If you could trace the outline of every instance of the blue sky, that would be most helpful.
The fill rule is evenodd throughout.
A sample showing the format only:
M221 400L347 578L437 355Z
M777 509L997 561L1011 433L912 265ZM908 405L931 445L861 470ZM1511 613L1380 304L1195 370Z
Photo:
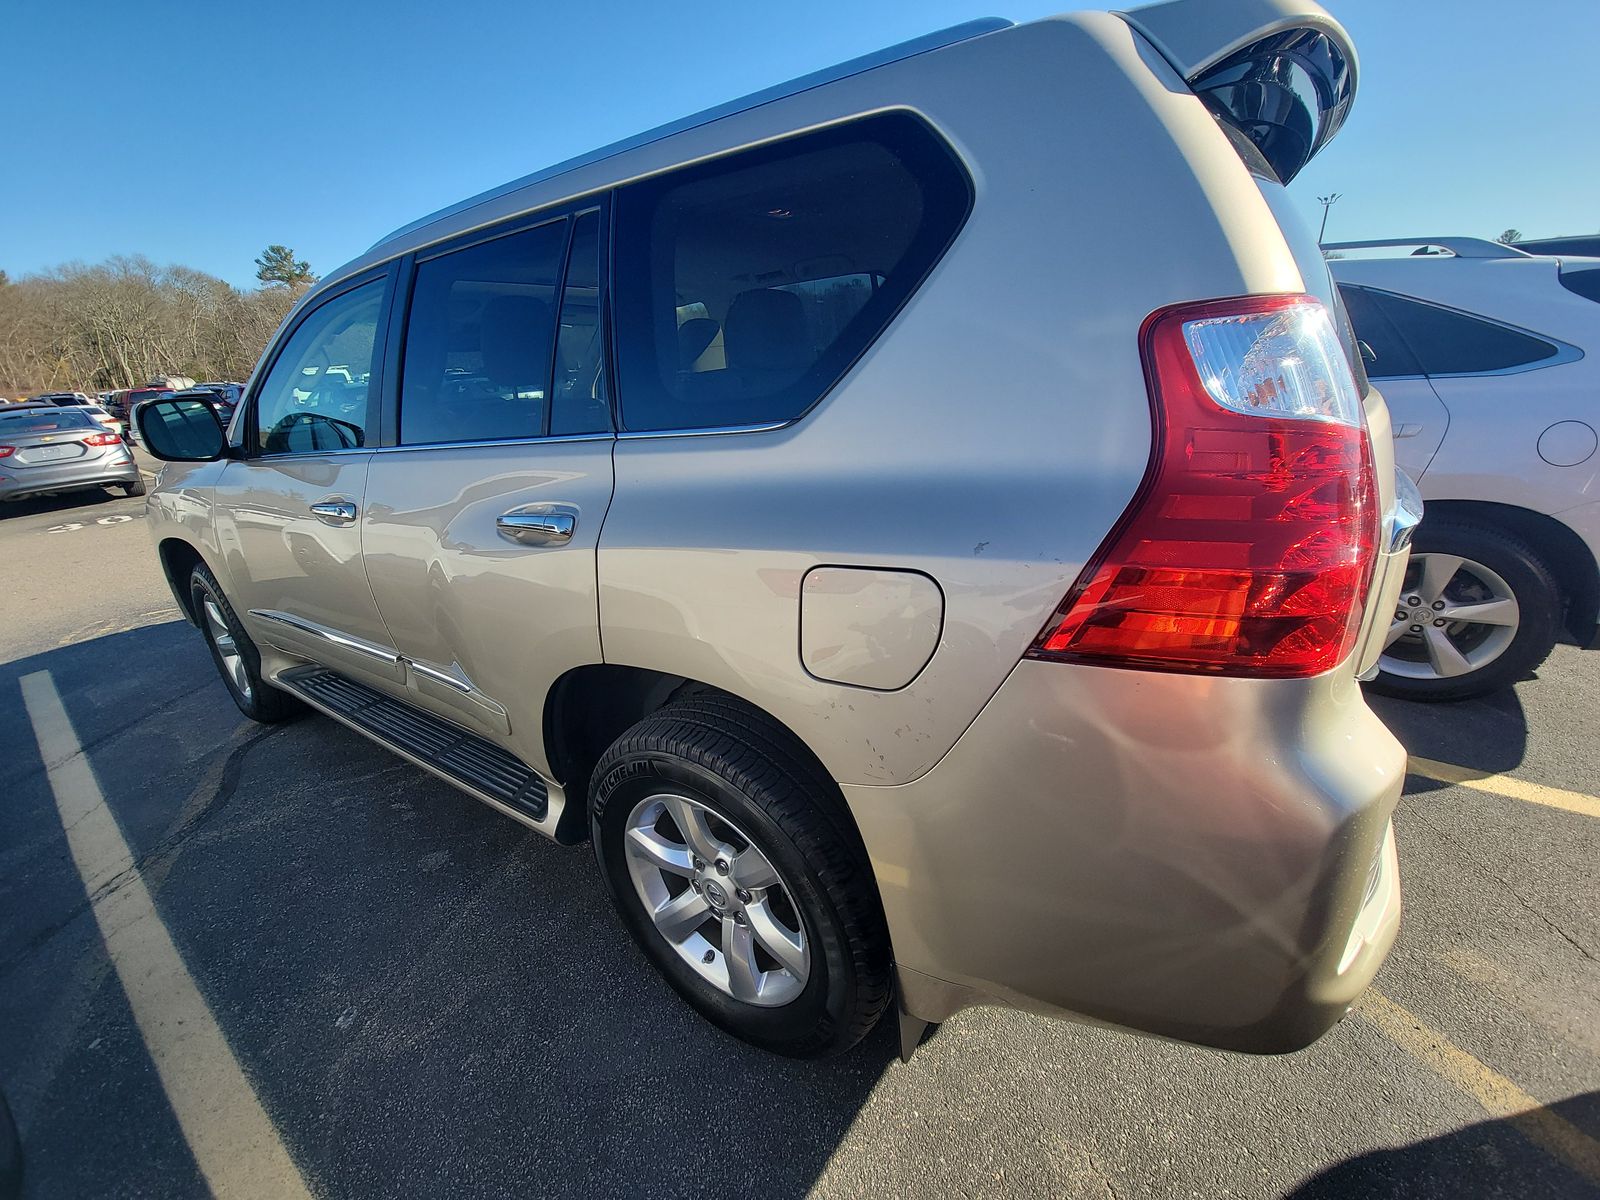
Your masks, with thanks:
M0 59L7 82L0 149L0 265L14 277L59 263L133 252L210 271L240 285L252 283L252 258L270 241L290 244L320 272L336 267L392 228L484 188L662 122L921 33L993 12L1021 21L1059 9L1033 0L929 0L894 4L833 0L784 5L727 0L671 5L635 0L535 3L290 0L275 4L86 0L76 4L11 1L0 14ZM1600 153L1596 153L1595 46L1600 44L1598 0L1325 0L1355 36L1364 71L1352 120L1290 190L1309 221L1318 218L1317 194L1343 192L1331 215L1328 238L1464 234L1494 236L1511 225L1534 237L1600 230Z

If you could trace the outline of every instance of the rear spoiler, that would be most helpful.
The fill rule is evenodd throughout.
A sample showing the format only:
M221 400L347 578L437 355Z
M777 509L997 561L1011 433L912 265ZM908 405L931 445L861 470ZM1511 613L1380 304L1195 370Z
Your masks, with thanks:
M1148 40L1189 84L1219 120L1239 131L1255 145L1281 182L1288 183L1339 131L1354 100L1359 62L1346 29L1313 0L1167 0L1163 3L1116 14Z

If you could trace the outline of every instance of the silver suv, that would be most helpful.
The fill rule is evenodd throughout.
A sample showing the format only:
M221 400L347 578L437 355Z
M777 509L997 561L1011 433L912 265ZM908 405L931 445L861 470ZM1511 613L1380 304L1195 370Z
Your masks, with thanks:
M1305 0L1180 1L1134 12L964 25L680 122L476 197L396 232L308 293L273 340L226 431L206 403L169 397L140 408L142 439L167 465L149 506L160 561L242 711L270 722L309 704L560 843L590 841L620 918L657 969L708 1019L754 1044L795 1056L849 1048L895 1005L907 1053L925 1028L972 1004L998 1003L1252 1052L1298 1049L1335 1023L1373 975L1396 934L1400 900L1391 823L1406 758L1356 686L1381 652L1416 516L1399 503L1386 408L1367 383L1319 250L1289 214L1282 186L1337 129L1355 93L1356 60L1343 29Z

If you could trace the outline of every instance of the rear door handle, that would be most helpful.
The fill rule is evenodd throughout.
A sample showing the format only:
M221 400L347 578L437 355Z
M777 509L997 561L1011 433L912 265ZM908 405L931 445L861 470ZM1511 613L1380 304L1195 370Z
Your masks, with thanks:
M570 541L576 526L577 509L570 505L542 503L519 507L501 515L496 520L497 533L504 538L525 545L563 545Z
M355 521L358 511L354 503L346 501L324 501L310 505L310 511L326 524L337 526L349 525Z

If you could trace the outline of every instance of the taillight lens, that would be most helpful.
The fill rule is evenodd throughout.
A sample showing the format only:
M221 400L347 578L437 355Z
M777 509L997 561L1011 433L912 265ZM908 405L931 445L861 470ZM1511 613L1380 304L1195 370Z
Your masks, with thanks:
M0 458L10 457L15 451L15 447L9 446L0 446Z
M1161 310L1146 322L1140 341L1158 429L1156 450L1141 493L1029 651L1031 657L1076 660L1147 669L1277 677L1317 675L1340 662L1354 647L1378 538L1377 502L1369 442L1359 395L1327 311L1310 296L1272 296L1209 302Z
M122 439L120 435L114 432L108 432L92 435L84 439L84 444L92 446L107 446L121 443Z

